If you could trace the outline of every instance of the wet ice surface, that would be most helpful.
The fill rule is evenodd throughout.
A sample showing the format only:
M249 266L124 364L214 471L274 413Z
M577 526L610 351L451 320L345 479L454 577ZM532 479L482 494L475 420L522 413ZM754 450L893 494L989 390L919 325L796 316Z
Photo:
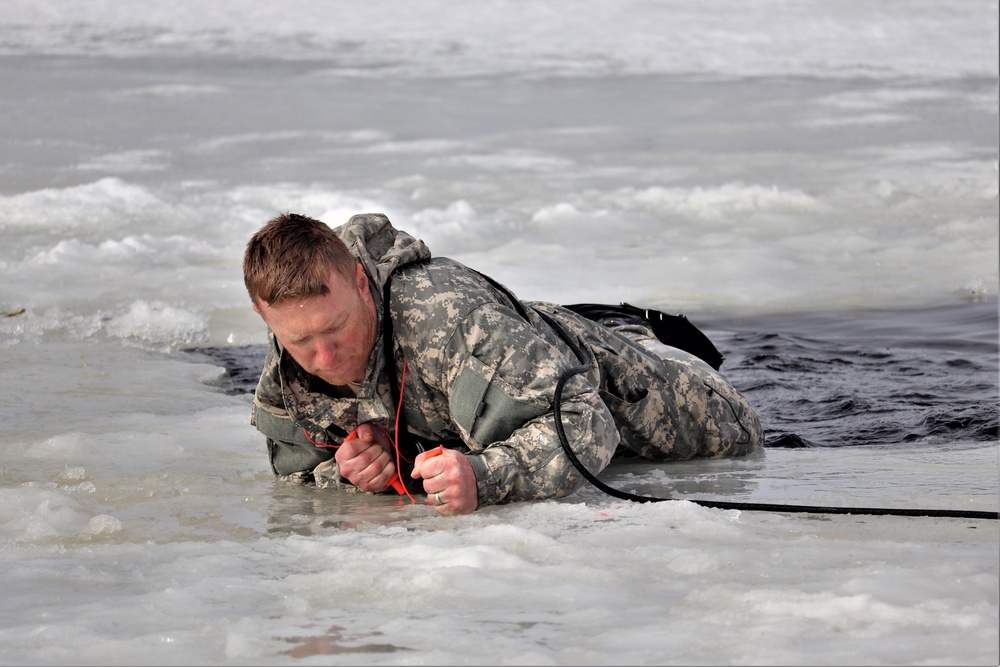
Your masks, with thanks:
M433 248L494 276L525 299L636 304L688 315L727 355L723 370L761 412L772 446L760 457L655 466L621 462L601 477L617 488L658 496L823 505L995 510L1000 505L997 439L997 4L929 2L596 2L587 14L559 2L534 3L521 16L505 2L383 4L312 1L138 4L68 0L8 0L0 23L0 419L4 427L0 482L0 660L14 664L998 664L998 533L995 521L720 511L685 502L631 504L587 487L560 501L496 507L450 520L392 497L334 493L281 485L271 477L262 438L249 424L249 397L265 335L240 283L240 256L250 234L276 212L294 210L338 224L357 211L382 211Z
M392 499L277 486L264 475L244 475L180 485L167 474L138 494L98 481L99 493L128 501L121 525L101 521L79 490L87 478L18 489L23 520L49 524L49 534L19 532L16 550L8 547L4 605L18 614L2 631L6 654L13 662L176 662L273 664L320 654L346 665L420 661L434 664L531 663L638 664L742 662L775 664L932 663L989 663L996 646L997 522L889 517L826 517L712 510L683 502L640 504L611 500L589 488L563 501L489 508L465 517L443 520L429 507ZM856 448L827 451L772 450L759 462L681 465L679 469L623 472L608 479L623 489L798 501L883 502L905 482L932 476L947 485L978 476L985 487L996 468L996 447L962 450L961 466L913 451L896 452L891 466L882 454ZM988 494L948 494L931 501L926 490L914 489L891 500L985 505Z
M284 485L271 478L261 438L247 424L249 380L232 387L222 362L202 363L203 352L163 356L134 350L104 385L66 388L67 402L87 414L111 394L132 410L75 420L79 429L7 447L0 526L8 567L2 576L9 621L0 633L7 657L15 662L272 664L314 657L346 664L443 663L689 664L722 662L840 664L869 663L985 664L993 659L996 647L998 530L996 521L723 511L680 502L642 504L616 500L589 486L560 501L486 508L468 517L441 518L429 507L400 499ZM914 442L771 449L747 459L663 464L617 463L601 478L619 490L658 497L840 506L997 510L998 446L966 431L960 438L926 433ZM751 383L774 362L754 366L757 337L731 333L718 338L736 381ZM793 341L817 336L810 321L785 317L753 323ZM762 401L766 419L817 440L807 419L793 420L791 405ZM845 382L820 370L796 374L802 397L820 396ZM125 367L157 372L159 392L173 400L130 388ZM901 436L910 426L908 402L885 397L887 419ZM979 339L982 320L968 307L951 312L965 323L960 340ZM838 433L865 430L869 416L863 411L829 420ZM891 370L882 378L868 370L861 390L889 392L897 379ZM838 357L858 341L821 319ZM93 344L72 350L81 365L107 365ZM870 331L913 316L897 313L867 319ZM897 351L902 327L880 339L887 350ZM778 356L794 367L796 345L787 345ZM970 378L988 382L991 375L960 364ZM230 356L243 361L259 358L259 347Z

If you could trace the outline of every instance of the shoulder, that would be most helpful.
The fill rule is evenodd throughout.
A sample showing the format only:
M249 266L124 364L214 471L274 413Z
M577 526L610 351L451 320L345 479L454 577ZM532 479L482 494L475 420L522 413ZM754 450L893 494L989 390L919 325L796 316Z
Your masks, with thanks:
M441 257L403 267L394 274L391 295L391 307L394 320L401 319L400 323L444 320L451 321L464 316L484 305L502 303L501 296L480 273L450 258Z
M267 350L261 374L255 392L255 401L261 403L276 407L283 406L280 371L281 349L272 331L268 330L268 341Z
M392 289L390 306L395 336L406 352L427 359L431 357L442 359L459 354L476 354L484 344L506 349L524 344L532 336L532 323L524 317L526 312L514 296L478 272L448 258L436 258L431 261L409 266L397 272Z

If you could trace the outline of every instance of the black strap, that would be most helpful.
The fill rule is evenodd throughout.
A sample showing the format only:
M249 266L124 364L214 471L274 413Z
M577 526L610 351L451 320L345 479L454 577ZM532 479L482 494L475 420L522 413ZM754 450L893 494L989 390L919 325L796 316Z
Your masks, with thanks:
M592 319L589 314L609 313L618 318L622 316L639 317L650 323L661 342L695 354L718 369L723 357L715 348L711 341L683 316L670 316L656 311L642 310L624 303L620 306L605 306L597 304L578 304L566 307ZM999 520L1000 512L926 509L803 506L799 505L701 500L693 499L691 503L710 508L796 513L915 516ZM576 343L560 324L543 312L535 309L536 313L552 328L569 347L581 364L562 371L555 388L553 402L555 428L565 454L582 475L597 488L616 498L644 503L672 501L669 497L642 496L619 490L607 485L587 469L571 449L562 423L561 404L563 388L569 379L590 369L590 364ZM389 315L390 275L383 287L383 338L385 361L394 397L398 395L398 381L392 344L393 336L392 321ZM485 280L510 299L514 307L525 320L530 322L526 308L507 288L490 277L480 273ZM400 439L406 431L404 417L400 415ZM663 327L678 327L679 321L679 327L665 333ZM689 347L697 349L709 357L703 356Z
M844 507L794 505L786 504L718 501L691 499L692 503L709 508L775 512L896 516L918 516L996 520L1000 519L1000 513L984 511L935 509ZM562 423L561 406L562 391L566 382L574 376L588 371L590 366L580 349L560 325L540 311L536 311L562 338L582 364L564 370L557 382L553 402L554 424L561 444L566 455L582 475L597 488L614 497L642 503L671 501L675 499L666 497L642 496L619 490L604 483L585 466L571 449Z
M388 377L393 411L396 407L396 401L399 394L399 381L397 376L393 344L394 336L392 319L389 313L390 307L389 302L393 275L391 272L382 288L382 320L383 362ZM403 425L401 422L399 430L403 431ZM401 414L400 421L405 418Z
M683 315L670 315L657 310L639 308L623 302L619 306L587 303L566 305L564 307L598 323L607 320L615 320L620 323L644 323L649 325L657 339L665 344L693 354L718 371L725 359L709 338Z

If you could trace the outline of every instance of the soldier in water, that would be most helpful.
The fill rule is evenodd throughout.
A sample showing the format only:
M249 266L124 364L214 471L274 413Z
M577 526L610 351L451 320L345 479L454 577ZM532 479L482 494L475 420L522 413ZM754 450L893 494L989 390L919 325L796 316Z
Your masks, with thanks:
M456 261L432 256L425 243L394 227L383 214L358 214L336 229L303 215L285 214L272 219L250 239L243 259L244 280L254 308L269 328L268 352L252 406L252 422L265 437L274 474L296 481L370 492L421 490L441 514L465 514L487 505L560 497L577 490L585 478L581 466L596 476L618 453L659 461L746 455L762 448L763 432L758 416L740 393L709 362L657 339L648 319L629 314L595 320L567 307L541 302L522 302L498 282Z

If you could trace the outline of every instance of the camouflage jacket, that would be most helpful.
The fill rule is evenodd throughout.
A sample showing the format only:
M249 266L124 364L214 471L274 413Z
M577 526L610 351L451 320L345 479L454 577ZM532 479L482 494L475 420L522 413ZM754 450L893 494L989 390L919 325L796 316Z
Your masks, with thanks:
M280 476L310 470L333 456L333 450L316 445L336 445L359 424L372 421L392 432L396 405L387 373L390 368L399 376L406 361L402 408L408 431L417 441L460 449L468 456L477 477L479 505L563 496L578 488L583 479L562 450L553 413L554 388L563 372L582 363L552 325L553 321L575 341L590 369L571 378L563 388L560 406L564 434L577 458L595 474L604 469L620 447L655 461L748 452L758 446L762 435L752 409L732 405L735 392L710 366L681 353L676 364L667 364L620 334L557 305L535 302L520 304L502 287L450 258L433 258L424 243L393 227L383 214L366 214L354 216L336 231L366 269L380 323L366 376L357 395L339 395L300 368L270 334L267 358L254 398L252 422L267 437L273 471ZM389 313L392 323L394 364L384 361L382 286L392 277ZM728 413L721 419L712 418L720 409Z

